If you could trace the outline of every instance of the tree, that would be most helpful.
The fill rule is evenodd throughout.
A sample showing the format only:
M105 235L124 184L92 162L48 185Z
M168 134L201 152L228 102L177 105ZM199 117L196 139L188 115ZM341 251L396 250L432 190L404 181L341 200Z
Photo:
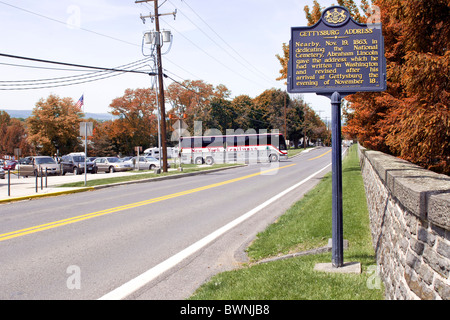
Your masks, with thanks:
M71 98L61 98L55 95L50 95L46 100L40 99L33 110L32 116L27 119L27 123L29 132L29 141L36 149L38 153L45 155L54 155L59 150L60 154L71 153L78 145L79 125L82 120L83 114L79 108L77 108Z
M19 147L22 155L30 155L34 152L32 146L28 143L27 136L27 131L25 126L23 122L18 119L13 118L11 119L8 113L4 111L0 111L0 155L8 155L12 156L15 155L14 150Z
M358 137L365 147L390 153L434 171L450 174L450 123L449 96L450 54L447 47L450 42L450 27L447 20L450 15L450 2L442 0L419 1L409 0L398 0L394 1L378 0L373 2L380 7L385 39L385 46L387 62L387 74L388 88L386 92L375 94L371 93L365 94L361 93L348 97L354 114L345 131Z
M134 147L139 146L149 147L147 146L157 145L157 136L158 132L156 110L156 99L155 92L150 89L126 89L124 95L113 100L109 107L112 109L111 114L118 117L109 127L109 140L113 142L117 153L130 154L134 154Z
M254 100L250 96L246 95L241 95L236 97L232 101L232 106L234 111L236 115L236 119L234 121L235 125L235 129L242 129L246 132L251 126L250 122L252 119L250 115L250 111L254 108Z
M204 124L207 128L212 129L216 129L223 134L226 134L227 129L237 129L235 121L237 114L233 108L233 105L231 101L221 98L213 98L210 104L210 108L209 117Z
M219 85L216 87L201 80L193 81L187 80L179 84L175 82L168 86L166 96L176 114L186 114L187 118L185 120L189 128L194 128L194 121L201 121L207 124L211 119L211 101L215 98L226 100L230 95L230 91L223 85Z
M111 134L110 135L112 125L114 121L110 120L109 121L99 122L94 121L93 135L91 138L92 145L92 149L87 154L92 154L98 157L111 156L116 156L120 152L115 144Z

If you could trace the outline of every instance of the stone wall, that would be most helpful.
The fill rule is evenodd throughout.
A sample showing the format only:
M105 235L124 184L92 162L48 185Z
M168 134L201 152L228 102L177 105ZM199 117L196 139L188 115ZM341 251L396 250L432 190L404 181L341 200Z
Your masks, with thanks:
M373 245L375 249L379 274L385 285L385 299L420 299L424 300L441 299L450 300L450 177L434 173L405 161L380 152L368 150L360 146L359 151L362 172L364 180L371 223Z

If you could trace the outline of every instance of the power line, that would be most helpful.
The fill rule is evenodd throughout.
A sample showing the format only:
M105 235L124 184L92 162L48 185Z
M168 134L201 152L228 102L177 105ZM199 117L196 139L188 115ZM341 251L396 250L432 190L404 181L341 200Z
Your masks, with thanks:
M16 67L30 68L47 70L66 71L72 71L85 72L85 70L79 70L69 69L57 68L45 67L37 66L25 65L6 63L0 63L0 65Z
M48 20L61 24L67 25L67 22L66 22L40 14L20 7L7 3L3 1L0 1L0 3L5 5L16 9ZM83 31L107 38L124 43L130 45L140 47L140 45L133 43L117 38L107 35L94 31L84 28L80 27L79 29Z
M66 83L52 85L46 86L31 87L7 88L0 88L0 91L26 90L47 89L52 88L69 86L83 84L92 82L106 79L121 75L122 74L116 73L111 75L105 76L95 79L83 81Z
M243 60L246 62L244 63L242 62L234 56L226 49L216 41L210 36L199 26L194 22L178 8L177 8L184 17L188 20L200 31L224 52L228 55L238 63L244 67L249 71L256 75L263 80L268 82L272 84L274 82L265 77L265 75L260 72L255 68L259 73L259 74L255 73L254 70L253 70L248 67L251 64L243 58L237 51L225 42L226 41L216 33L199 15L190 8L215 34L226 44ZM176 7L173 3L169 0L169 3ZM262 74L264 78L261 77Z
M171 79L171 80L184 88L189 91L200 97L203 101L207 101L207 99L200 95L201 94L197 92L188 87L182 83L165 74L164 73L164 77ZM244 117L248 119L249 120L261 123L270 125L270 123L266 121L260 120L255 119L250 117L247 115L241 115ZM180 77L174 74L176 76L180 78L182 77ZM168 73L172 73L172 74L174 73L170 72ZM253 110L251 111L255 111L257 110ZM260 111L259 113L261 114Z
M266 77L266 75L262 73L259 69L255 67L248 61L235 49L214 30L197 12L185 1L187 0L181 0L200 20L220 39L237 55L248 65L250 66L257 72L264 77ZM269 80L268 76L266 79ZM271 79L270 82L272 81Z
M224 52L251 72L256 75L259 79L272 83L267 77L262 79L261 74L264 77L266 76L254 67L260 74L259 76L247 67L252 65L247 61L222 38L191 8L190 8L214 33L246 62L246 64L239 61L224 48L212 38L200 27L196 24L187 16L182 12L180 13L186 18L207 37ZM163 22L189 42L195 47L209 57L222 66L245 80L254 84L260 87L265 87L267 86L257 82L256 79L250 79L238 71L234 70L212 55L206 51L183 34L166 21ZM167 58L167 60L176 66L188 73L192 75L192 73L181 67L177 65L172 61ZM166 0L178 9L170 0ZM194 76L199 79L202 77Z
M11 86L15 85L30 84L41 82L46 82L50 83L55 82L66 80L74 79L74 80L94 77L103 74L110 73L114 71L97 71L74 76L69 76L53 78L38 79L18 80L0 81L0 85L6 86L3 83L11 84ZM85 72L85 70L68 69L58 68L39 67L35 66L25 65L12 64L0 63L1 65L5 65L19 67L32 68L47 69L61 71L74 71L81 72L79 71ZM128 68L140 65L145 64L151 60L147 58L140 60L124 65L115 68Z
M0 53L0 56L4 56L10 58L22 59L32 61L62 65L68 65L74 67L86 68L100 70L100 71L77 76L48 79L34 80L24 80L6 84L8 82L1 82L0 86L7 87L14 87L12 88L0 88L1 91L22 90L44 89L82 84L106 79L126 73L136 73L154 76L157 73L137 70L146 66L148 59L145 59L125 65L127 67L134 67L134 69L130 69L106 68L89 66L73 64L39 59L24 57L9 55Z
M33 58L13 55L0 53L0 56L11 58L19 59L37 62L53 64L68 66L82 68L99 70L108 71L120 72L137 73L151 75L155 75L157 74L141 71L131 70L127 70L112 68L97 67L93 66L82 65L70 63L60 62L48 60Z
M198 49L222 66L232 72L244 79L255 84L259 86L264 86L246 77L240 73L232 69L221 61L217 59L217 58L210 54L200 47L187 37L180 32L175 28L165 21L163 22L168 25L171 29L175 30L178 34L184 38Z

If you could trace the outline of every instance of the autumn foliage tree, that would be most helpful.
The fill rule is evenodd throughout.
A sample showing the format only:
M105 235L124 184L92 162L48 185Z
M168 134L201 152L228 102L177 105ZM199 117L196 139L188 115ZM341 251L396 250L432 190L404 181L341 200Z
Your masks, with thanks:
M19 120L20 119L11 118L8 113L4 111L0 111L0 155L7 155L11 156L15 155L15 149L20 149L21 154L25 155L31 154L33 150L32 146L28 142L27 137L27 133L25 123Z
M387 91L380 93L358 93L345 98L350 102L344 111L347 118L347 124L343 129L344 134L358 139L365 147L389 153L435 171L450 174L450 121L449 98L450 56L449 50L450 36L450 3L446 0L429 0L425 1L409 0L372 0L373 7L366 1L361 1L360 11L353 0L337 0L338 4L348 8L355 20L364 23L375 13L374 7L379 10L383 31L387 64ZM316 0L312 10L305 6L305 12L310 26L320 18L323 9ZM280 79L286 79L289 48L283 45L283 56L277 56L282 66Z
M194 121L202 121L202 135L213 129L227 135L227 130L261 130L287 132L287 138L292 140L296 145L300 139L306 135L309 141L327 140L325 125L310 107L299 96L293 99L284 91L274 88L266 90L255 98L243 94L230 100L231 92L223 85L214 86L200 80L171 84L166 91L166 105L170 104L172 108L168 108L168 114L185 115L183 128L194 134ZM108 121L85 120L93 123L93 135L88 137L87 151L90 156L103 156L134 155L136 146L146 148L158 145L157 99L155 91L150 89L126 89L123 95L113 100L110 105L111 113L114 118ZM59 151L60 155L83 150L79 136L79 125L84 115L74 104L72 99L50 95L46 100L42 99L37 103L32 115L26 122L28 130L15 130L36 149L37 154L52 155ZM1 137L8 137L6 130L13 130L15 124L20 125L19 120L9 118L7 114L0 113L0 128L4 133ZM172 140L172 135L179 127L169 121L167 136L169 145L177 145L178 139ZM7 147L6 143L1 146Z
M449 100L450 54L449 50L450 36L450 26L448 22L450 15L450 2L442 0L416 1L412 0L378 0L373 3L380 8L385 40L388 88L386 92L376 94L360 93L349 97L350 107L354 114L344 131L357 137L366 147L391 153L402 158L435 171L450 174L450 119Z
M110 107L112 109L111 114L118 118L109 125L107 129L109 138L117 154L121 153L129 155L134 154L134 148L140 146L157 145L157 137L158 131L157 122L156 99L155 90L147 89L127 89L123 96L116 98L111 102Z
M194 121L201 121L207 123L212 122L211 107L211 101L214 99L227 99L230 95L230 91L223 85L214 86L201 80L186 80L181 83L174 82L168 87L166 97L171 106L174 113L178 115L182 114L186 114L187 118L185 120L189 128L194 128Z
M71 98L61 98L55 95L50 95L46 100L42 99L38 101L32 113L32 116L27 119L28 131L28 138L30 143L35 147L37 152L44 155L52 155L57 153L64 154L72 152L79 146L79 125L82 120L83 114L80 109L76 106Z

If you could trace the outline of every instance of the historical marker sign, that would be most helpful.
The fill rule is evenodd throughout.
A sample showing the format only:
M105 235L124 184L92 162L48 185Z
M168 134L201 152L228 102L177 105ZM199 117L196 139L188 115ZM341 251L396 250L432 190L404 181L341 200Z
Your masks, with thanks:
M312 27L296 27L291 29L290 54L288 69L288 93L314 93L331 98L332 114L332 266L337 268L344 267L343 248L343 220L342 197L341 120L341 101L343 96L358 92L367 91L373 92L386 90L386 63L384 55L384 42L381 25L374 25L360 24L354 21L345 7L333 6L324 10L321 19Z
M343 94L355 93L362 91L386 91L386 64L384 54L384 40L380 25L359 24L352 19L347 9L339 6L333 6L324 11L321 18L313 27L295 27L291 28L290 57L288 69L288 93L306 93L329 94L336 92Z

